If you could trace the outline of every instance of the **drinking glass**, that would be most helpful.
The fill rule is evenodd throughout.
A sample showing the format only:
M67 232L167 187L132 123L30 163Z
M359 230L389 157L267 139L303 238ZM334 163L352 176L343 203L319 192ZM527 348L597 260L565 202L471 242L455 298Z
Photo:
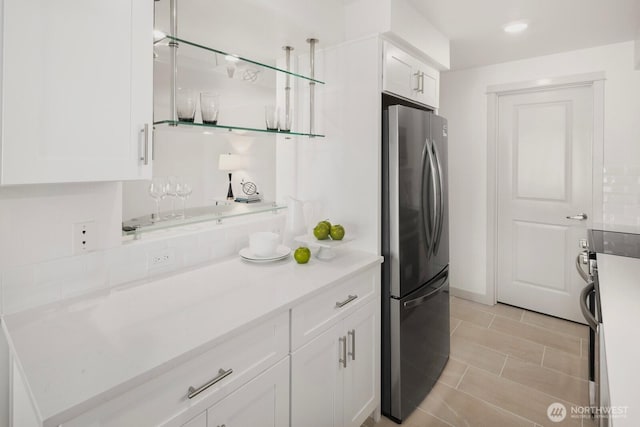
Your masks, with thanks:
M178 88L177 95L176 104L177 114L179 121L190 122L194 122L196 107L196 95L194 91L190 89Z
M286 108L282 108L280 111L279 121L278 122L280 131L286 132L290 132L291 130L292 118L292 114L290 108L288 111Z
M274 106L265 106L265 118L266 126L267 130L278 130L278 108Z
M177 195L182 201L182 219L186 219L186 200L189 198L193 191L193 187L189 179L183 177L179 182L177 188Z
M160 201L166 197L167 193L167 187L165 178L155 177L157 178L153 178L149 185L148 192L151 198L155 200L156 206L156 211L154 215L152 215L152 222L156 222L160 221L160 213L159 209Z
M166 181L166 196L171 197L171 212L167 215L166 219L174 218L176 217L175 208L175 201L177 197L177 190L179 183L179 179L175 176L169 176Z
M213 93L204 92L200 94L200 106L201 110L202 120L204 124L209 124L216 125L218 120L219 106L219 95Z

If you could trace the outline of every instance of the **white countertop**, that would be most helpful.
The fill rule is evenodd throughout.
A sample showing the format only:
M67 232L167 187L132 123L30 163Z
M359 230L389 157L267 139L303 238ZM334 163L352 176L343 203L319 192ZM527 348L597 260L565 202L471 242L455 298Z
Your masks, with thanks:
M636 427L640 419L640 396L637 389L640 384L640 370L638 366L640 359L640 343L637 330L640 325L640 259L603 254L597 254L598 272L602 317L603 323L611 405L621 407L627 407L627 416L613 418L614 427Z
M252 264L242 261L237 257L189 271L147 282L120 287L78 299L4 317L3 324L9 340L9 344L26 379L30 392L45 425L56 425L130 389L210 348L218 342L259 322L267 316L287 310L300 301L343 279L381 262L381 257L363 252L343 250L329 262L312 259L307 265L298 265L292 259L270 264Z

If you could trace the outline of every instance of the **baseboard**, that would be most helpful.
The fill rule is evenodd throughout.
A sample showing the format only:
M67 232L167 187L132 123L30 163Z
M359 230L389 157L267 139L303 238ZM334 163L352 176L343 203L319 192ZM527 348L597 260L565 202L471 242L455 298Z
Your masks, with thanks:
M491 300L490 296L486 294L482 294L450 286L450 295L464 299L483 304L491 306L495 305L495 301Z

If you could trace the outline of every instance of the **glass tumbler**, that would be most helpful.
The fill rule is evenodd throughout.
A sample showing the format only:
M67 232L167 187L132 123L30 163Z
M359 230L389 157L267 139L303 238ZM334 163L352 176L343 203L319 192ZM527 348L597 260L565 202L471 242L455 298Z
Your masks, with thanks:
M267 130L278 130L279 125L278 124L278 108L274 106L265 106L265 121Z
M194 91L190 89L179 88L177 92L177 96L176 103L177 114L179 121L188 122L194 122L196 107L196 95Z
M288 111L286 108L282 108L280 111L279 119L278 123L280 131L286 132L290 132L291 131L292 119L292 114L290 108Z
M209 124L216 125L218 120L219 106L219 98L218 94L206 92L200 93L200 106L203 124Z

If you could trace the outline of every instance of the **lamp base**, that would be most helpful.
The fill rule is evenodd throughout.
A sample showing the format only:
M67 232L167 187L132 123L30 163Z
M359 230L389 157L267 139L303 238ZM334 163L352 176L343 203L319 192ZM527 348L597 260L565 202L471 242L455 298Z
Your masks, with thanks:
M232 173L230 173L228 174L229 178L229 184L227 196L227 200L234 200L235 198L233 194L232 187Z

